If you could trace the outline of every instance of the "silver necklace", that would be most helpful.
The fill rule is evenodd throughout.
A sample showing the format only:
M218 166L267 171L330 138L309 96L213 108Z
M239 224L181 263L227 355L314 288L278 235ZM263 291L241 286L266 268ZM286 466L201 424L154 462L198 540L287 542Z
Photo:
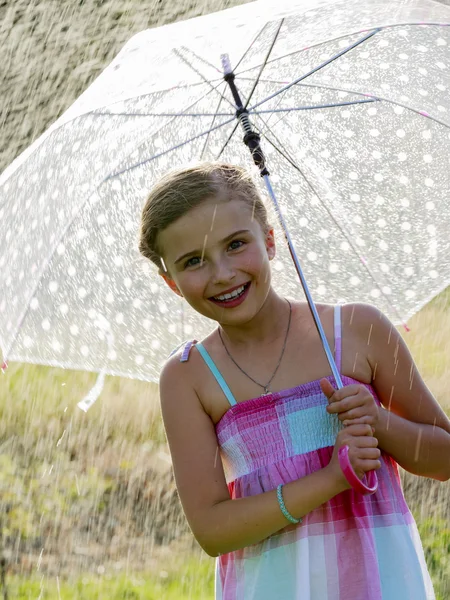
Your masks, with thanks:
M280 366L285 350L286 346L291 323L292 307L290 302L286 299L288 303L289 307L289 316L287 328L283 346L280 356L279 360L273 373L270 379L265 385L260 383L254 379L239 366L231 355L226 346L223 339L219 327L218 330L219 336L223 346L224 346L225 350L229 357L238 369L251 380L259 386L264 389L264 395L272 393L269 387L277 372Z

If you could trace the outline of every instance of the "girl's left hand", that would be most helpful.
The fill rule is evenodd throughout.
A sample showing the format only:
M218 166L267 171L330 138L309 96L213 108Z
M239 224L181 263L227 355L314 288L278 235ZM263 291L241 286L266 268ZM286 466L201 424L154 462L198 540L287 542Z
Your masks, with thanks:
M321 379L320 383L322 391L328 399L329 403L326 410L331 414L337 414L339 419L344 426L358 424L369 424L375 430L379 420L379 407L374 398L364 385L353 384L346 386L339 390L336 390L327 379Z

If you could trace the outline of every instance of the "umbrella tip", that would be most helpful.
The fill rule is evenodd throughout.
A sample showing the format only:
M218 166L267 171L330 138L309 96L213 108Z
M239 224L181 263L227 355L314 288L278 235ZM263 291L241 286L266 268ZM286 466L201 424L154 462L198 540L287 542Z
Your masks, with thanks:
M230 61L229 56L228 54L221 54L221 59L224 75L227 75L232 73L231 65Z

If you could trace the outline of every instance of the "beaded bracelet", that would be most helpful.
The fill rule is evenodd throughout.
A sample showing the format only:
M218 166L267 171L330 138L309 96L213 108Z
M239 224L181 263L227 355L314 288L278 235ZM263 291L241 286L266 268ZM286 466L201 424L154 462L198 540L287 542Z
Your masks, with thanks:
M282 490L283 484L279 484L277 488L277 497L280 508L283 514L287 520L294 524L302 523L302 519L297 519L292 516L287 509L284 503L284 502L282 494Z

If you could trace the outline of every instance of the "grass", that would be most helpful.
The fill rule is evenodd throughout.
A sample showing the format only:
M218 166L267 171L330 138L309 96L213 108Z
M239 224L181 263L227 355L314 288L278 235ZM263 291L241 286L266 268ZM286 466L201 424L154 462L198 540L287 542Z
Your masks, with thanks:
M10 578L9 587L10 597L18 600L53 599L64 600L83 600L87 599L96 600L213 600L214 572L214 562L197 556L187 560L183 565L179 564L168 571L162 570L158 573L137 573L130 576L123 574L108 574L83 576L76 579L62 579L36 576L26 579L19 577Z
M157 385L110 377L100 398L86 416L75 406L95 383L96 375L30 365L12 364L1 379L0 396L0 551L7 561L7 583L10 599L115 599L207 600L213 597L213 561L195 546L181 511L171 473L170 462L159 411ZM429 568L439 600L450 598L450 486L403 473L405 495L418 523ZM427 384L444 409L450 413L450 400L447 383L450 366L450 288L429 304L408 323L410 332L400 329Z

